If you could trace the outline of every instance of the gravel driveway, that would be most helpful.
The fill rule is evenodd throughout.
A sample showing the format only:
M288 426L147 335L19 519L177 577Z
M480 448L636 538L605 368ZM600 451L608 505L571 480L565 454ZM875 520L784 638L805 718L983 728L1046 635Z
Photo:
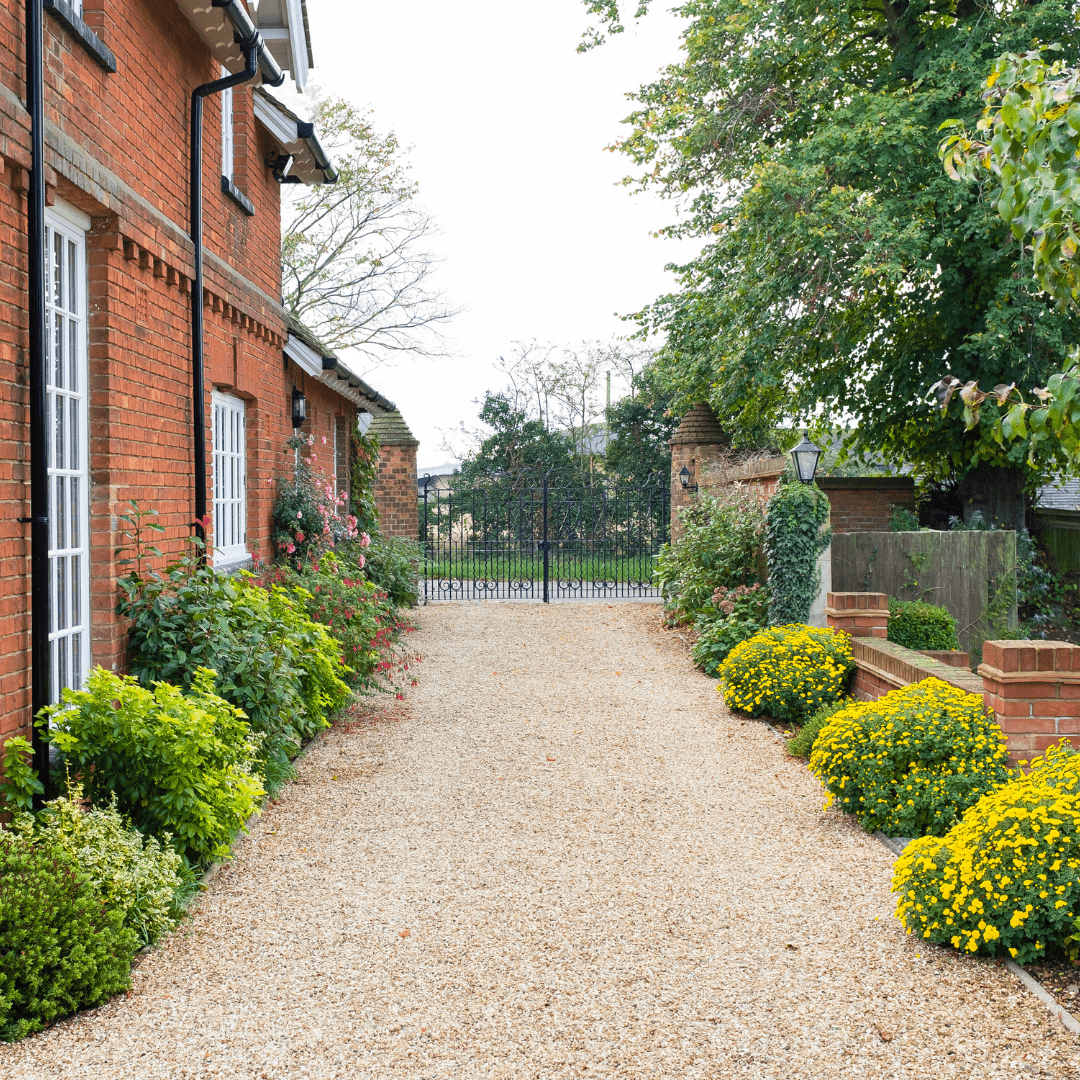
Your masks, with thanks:
M295 785L264 815L232 865L213 883L189 929L144 959L133 994L0 1053L0 1077L442 1078L611 1076L672 1077L894 1078L1080 1076L1080 1048L1003 967L967 960L904 937L891 915L889 852L836 813L822 813L823 794L803 766L788 759L766 726L729 718L711 681L693 670L681 644L657 629L658 609L650 604L487 604L433 606L419 613L426 663L399 723L390 718L331 733L312 750Z

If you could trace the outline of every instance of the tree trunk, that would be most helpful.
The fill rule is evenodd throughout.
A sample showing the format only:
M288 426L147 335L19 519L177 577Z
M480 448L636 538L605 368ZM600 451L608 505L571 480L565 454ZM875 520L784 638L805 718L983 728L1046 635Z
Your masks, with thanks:
M1025 527L1025 515L1024 484L1028 471L1021 467L998 467L982 461L963 478L957 489L962 505L962 516L965 523L970 523L978 512L988 525L1019 531Z

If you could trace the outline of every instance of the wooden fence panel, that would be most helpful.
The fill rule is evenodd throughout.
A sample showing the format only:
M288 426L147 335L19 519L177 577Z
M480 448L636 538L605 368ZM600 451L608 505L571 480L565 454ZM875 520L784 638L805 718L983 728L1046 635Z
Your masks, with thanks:
M977 531L965 532L921 531L917 532L873 532L832 535L832 585L835 592L872 591L907 600L923 600L946 608L957 621L961 648L977 656L983 641L1017 625L1015 533L1008 531Z

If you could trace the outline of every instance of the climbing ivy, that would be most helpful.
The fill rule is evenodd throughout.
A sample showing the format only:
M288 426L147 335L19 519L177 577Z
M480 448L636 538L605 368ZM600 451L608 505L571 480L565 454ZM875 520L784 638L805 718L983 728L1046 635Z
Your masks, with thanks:
M378 473L379 457L379 442L376 434L366 435L361 429L358 419L351 434L351 510L357 521L357 530L374 538L379 534L378 515L373 492Z
M829 543L830 531L822 528L828 518L829 504L827 497L816 485L789 481L782 482L768 504L766 513L765 546L770 588L769 621L772 626L806 622L820 583L820 571L817 566L817 558Z

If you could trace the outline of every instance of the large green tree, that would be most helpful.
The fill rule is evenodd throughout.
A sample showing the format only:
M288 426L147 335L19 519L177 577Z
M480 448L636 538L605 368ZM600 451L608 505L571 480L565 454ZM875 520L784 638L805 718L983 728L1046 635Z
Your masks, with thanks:
M944 174L937 153L939 125L952 118L978 119L983 81L997 54L1043 41L1077 41L1076 5L1066 0L783 0L688 0L674 9L685 19L683 58L638 90L628 136L617 145L642 169L638 181L678 201L680 214L669 232L708 240L698 258L678 270L679 289L639 314L643 327L668 334L661 361L683 405L706 397L738 443L786 418L822 416L850 423L857 443L913 464L932 480L960 480L965 506L1016 523L1022 482L1061 463L1058 451L1047 445L1027 468L1028 444L997 442L990 419L965 429L958 400L944 416L928 398L927 389L945 370L964 381L1039 386L1060 365L1075 334L1074 315L1056 309L1019 268L1019 246L977 186L961 188ZM609 31L619 27L618 0L585 0Z

